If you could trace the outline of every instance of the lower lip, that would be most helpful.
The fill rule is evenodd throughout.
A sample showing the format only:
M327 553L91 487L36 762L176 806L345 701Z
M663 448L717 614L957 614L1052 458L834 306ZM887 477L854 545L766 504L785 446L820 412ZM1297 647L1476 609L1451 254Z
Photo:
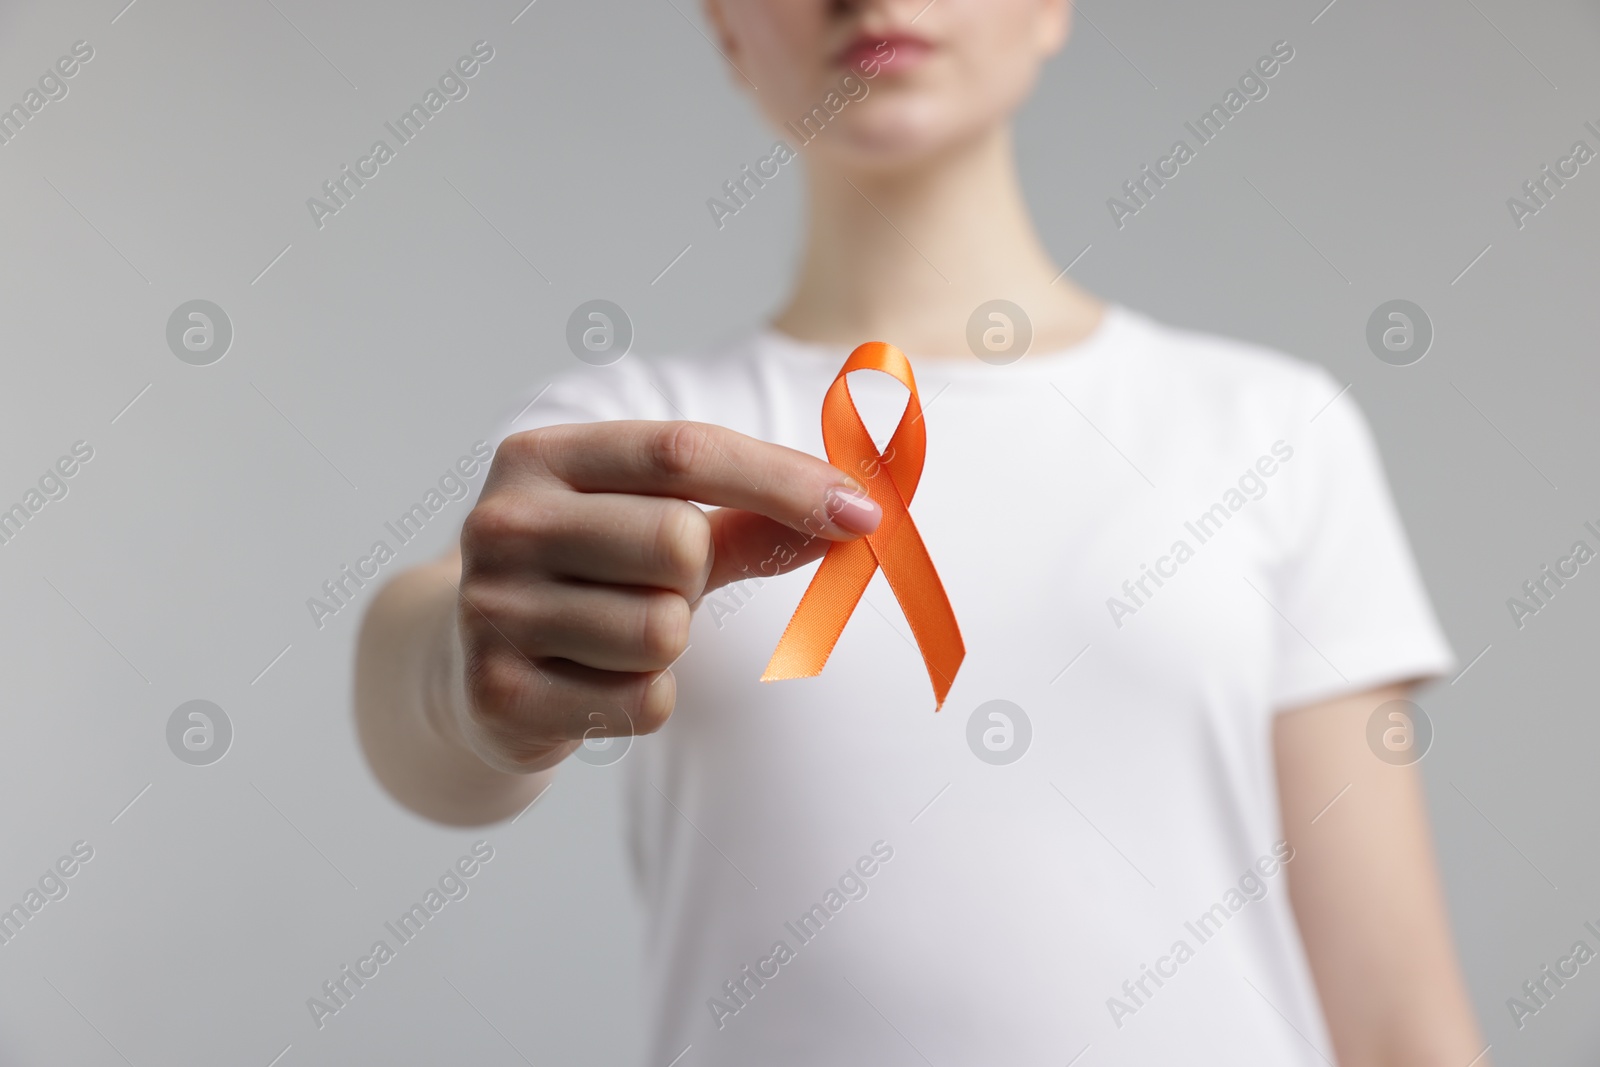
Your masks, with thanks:
M875 69L877 73L902 73L920 65L931 51L930 46L922 42L900 41L891 44L892 51L887 48L880 53L880 43L863 44L850 48L840 58L839 65L855 72L865 73Z

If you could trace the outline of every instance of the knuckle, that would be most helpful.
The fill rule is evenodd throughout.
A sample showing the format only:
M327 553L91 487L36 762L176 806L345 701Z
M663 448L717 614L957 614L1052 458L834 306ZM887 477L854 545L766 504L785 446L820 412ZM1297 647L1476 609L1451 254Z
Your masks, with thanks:
M527 692L527 678L520 666L508 657L492 653L480 652L467 655L464 677L470 712L482 724L502 723L509 720Z
M463 523L460 540L463 555L471 562L484 558L499 559L519 550L536 549L546 542L554 518L549 509L524 496L503 492L486 498L470 511Z
M484 499L470 511L463 523L461 541L463 552L469 555L497 547L520 533L525 518L501 498L497 496Z
M492 620L495 582L493 578L479 575L464 569L457 588L456 619L465 650L471 652L488 642L487 628L493 625Z
M702 433L694 423L684 420L665 422L652 434L647 446L649 463L657 472L668 478L676 478L689 474L694 469L704 443Z
M710 523L704 512L697 506L686 501L679 501L663 509L654 537L652 565L654 569L673 584L688 587L700 579L706 568L712 541Z
M495 462L502 462L517 466L542 465L555 435L548 427L517 432L507 436L497 448Z
M662 729L670 718L675 706L675 678L669 670L644 683L638 699L635 703L632 727L635 734L644 735L653 734Z
M687 646L691 614L687 601L677 594L663 593L650 596L645 603L643 612L640 643L647 660L665 665L676 659Z

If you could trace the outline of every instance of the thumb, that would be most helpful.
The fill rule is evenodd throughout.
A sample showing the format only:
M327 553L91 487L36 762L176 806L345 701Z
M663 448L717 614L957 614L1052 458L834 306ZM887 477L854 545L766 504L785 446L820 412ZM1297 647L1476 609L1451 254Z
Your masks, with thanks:
M829 501L826 515L805 523L798 529L757 513L731 508L716 509L708 514L712 533L712 562L702 595L735 581L772 578L819 559L834 541L851 539L874 530L882 516L874 504L865 509L859 501L843 494Z

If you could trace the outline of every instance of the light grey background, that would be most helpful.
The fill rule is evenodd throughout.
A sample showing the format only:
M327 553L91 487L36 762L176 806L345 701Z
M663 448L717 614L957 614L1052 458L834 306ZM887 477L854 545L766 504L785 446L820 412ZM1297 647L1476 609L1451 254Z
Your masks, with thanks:
M387 800L364 768L347 709L359 603L315 629L304 602L463 454L572 361L562 339L568 312L599 296L628 309L643 352L693 345L755 323L780 297L799 242L801 177L790 169L718 233L704 201L773 140L730 84L689 0L381 3L74 0L0 6L0 103L11 103L80 38L96 55L0 154L0 503L7 507L80 438L96 455L0 555L5 714L0 753L0 904L8 906L80 838L96 855L0 954L0 1064L471 1062L632 1062L641 1046L636 917L624 862L614 775L577 764L518 822L470 833L424 825ZM1590 566L1519 632L1505 601L1600 519L1594 431L1598 163L1588 166L1519 232L1504 202L1600 119L1593 4L1499 0L1088 3L1019 124L1026 189L1052 251L1087 287L1168 320L1272 344L1329 366L1371 416L1431 594L1467 672L1423 697L1438 734L1424 765L1463 963L1498 1064L1579 1065L1600 1052L1600 971L1588 967L1519 1033L1504 1001L1600 920L1593 639L1600 580ZM319 1033L304 1002L480 837L496 849L470 890ZM1281 38L1296 56L1230 127L1119 232L1104 203ZM496 54L456 101L319 232L304 203L481 38ZM1379 363L1363 341L1371 309L1397 296L1422 304L1438 331L1430 354L1410 368ZM233 319L233 349L212 367L184 365L165 346L168 314L195 297L216 301ZM171 710L202 697L231 716L232 751L207 768L181 763L164 740ZM386 573L441 550L466 511L455 503Z

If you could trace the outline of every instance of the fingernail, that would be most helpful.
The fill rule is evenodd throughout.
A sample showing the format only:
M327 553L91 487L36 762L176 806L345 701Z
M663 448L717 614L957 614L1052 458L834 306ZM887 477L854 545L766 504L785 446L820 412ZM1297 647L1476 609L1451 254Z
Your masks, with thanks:
M881 508L866 493L844 488L835 487L829 489L825 497L825 507L832 522L837 526L849 532L864 535L873 533L879 525L882 517Z

